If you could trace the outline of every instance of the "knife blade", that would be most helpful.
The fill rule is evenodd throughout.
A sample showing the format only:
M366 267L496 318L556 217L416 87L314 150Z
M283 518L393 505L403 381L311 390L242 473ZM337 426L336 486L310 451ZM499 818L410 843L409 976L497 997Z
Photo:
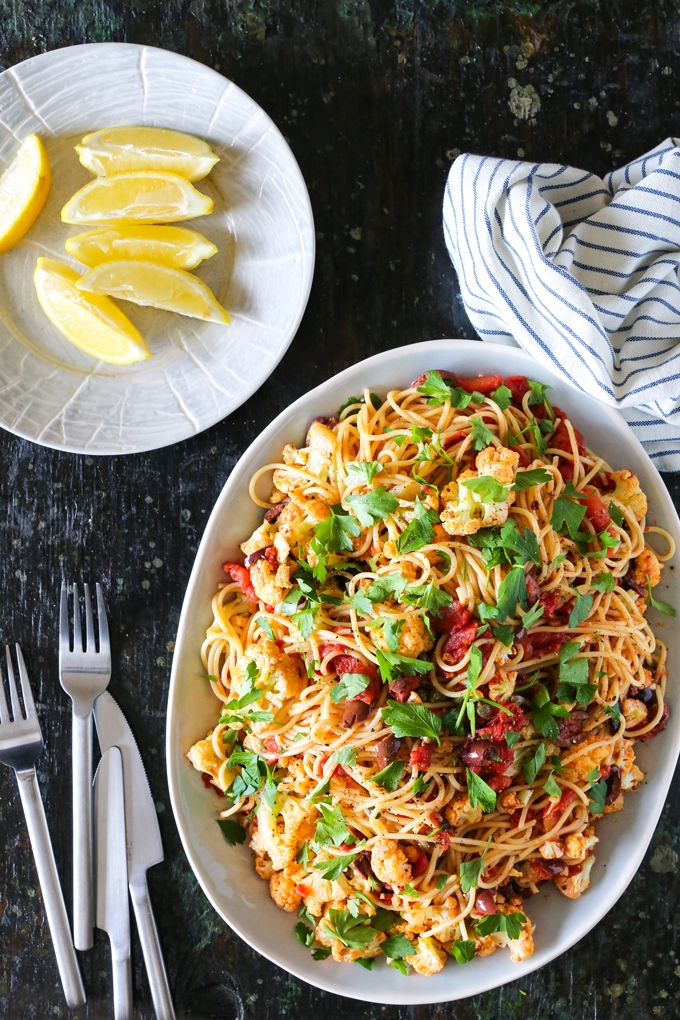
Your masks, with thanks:
M111 747L103 755L96 773L94 783L95 811L96 925L108 933L111 947L115 1020L132 1020L132 997L129 905L127 894L127 856L125 830L125 813L122 757L118 747Z
M106 690L95 702L94 713L98 739L102 752L113 746L119 747L122 756L125 797L125 809L129 887L155 1011L158 1020L175 1020L175 1014L148 891L146 873L149 868L163 861L164 856L156 810L144 767L138 748L128 722L111 694Z

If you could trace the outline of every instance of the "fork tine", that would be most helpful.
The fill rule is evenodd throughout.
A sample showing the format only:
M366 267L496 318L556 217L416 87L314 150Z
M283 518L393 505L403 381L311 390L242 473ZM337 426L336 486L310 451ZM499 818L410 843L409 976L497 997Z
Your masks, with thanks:
M30 683L25 663L20 645L16 642L15 647L16 651L18 668L26 716L27 720L36 718L36 712L34 700Z
M92 610L88 584L83 584L84 592L85 613L86 625L86 641L85 650L94 653L96 650L93 621Z
M68 595L66 582L62 582L60 598L60 636L59 640L60 646L60 653L62 653L70 651L70 634L68 614Z
M108 624L106 610L103 598L102 589L100 584L96 583L97 608L99 629L99 651L105 655L110 655L110 645Z
M8 677L12 709L13 720L15 723L23 718L15 679L10 647L7 645L5 646Z
M4 680L2 675L2 671L0 668L0 722L7 723L10 721L4 686Z
M74 652L82 652L83 650L81 627L80 610L77 585L73 582L73 613L74 635Z

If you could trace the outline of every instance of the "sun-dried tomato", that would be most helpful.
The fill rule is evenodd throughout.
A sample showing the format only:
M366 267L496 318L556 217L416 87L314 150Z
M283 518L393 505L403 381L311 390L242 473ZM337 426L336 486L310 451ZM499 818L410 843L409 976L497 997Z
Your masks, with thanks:
M434 745L428 744L423 744L412 750L409 757L409 765L416 767L419 771L426 771L430 767L432 755L434 750Z
M538 602L544 607L544 617L547 618L554 616L561 603L561 599L559 595L554 592L544 592L531 574L527 574L525 578L528 596L529 605L531 606Z
M462 389L469 393L478 392L485 395L490 393L503 384L503 378L499 375L488 375L486 376L480 376L472 378L458 378L457 385Z
M511 785L513 778L505 775L492 775L487 780L488 785L494 792L499 793Z
M332 659L331 668L335 671L337 676L340 677L347 673L357 673L362 674L372 679L378 679L378 671L374 664L370 663L366 663L354 656L347 654L341 654Z
M586 508L586 517L589 519L597 533L601 533L611 525L611 517L607 508L596 489L590 488L586 494L587 498L578 500L581 504L585 504Z
M516 828L521 824L522 808L513 812L510 816L510 828ZM536 816L532 810L527 810L523 825L535 820Z
M444 643L442 650L442 658L447 664L454 665L461 660L474 641L477 633L478 623L474 621L466 626L454 631L449 635Z
M466 431L457 431L450 436L445 438L442 445L445 450L450 448L453 445L459 441L466 435Z
M562 410L555 406L553 409L556 416L562 419L557 427L548 441L550 447L565 451L571 453L572 449L569 434L564 419L569 418ZM581 456L586 453L584 438L583 434L579 430L574 427L572 422L573 429L578 451Z
M512 397L516 404L521 405L523 397L530 389L526 376L519 375L505 378L504 385L511 391Z
M201 772L201 778L206 788L211 789L221 798L223 795L222 791L219 787L215 786L212 781L213 777L208 773Z
M242 565L230 562L223 563L223 569L232 580L239 584L241 590L247 599L256 602L260 601L252 585L249 570Z
M279 746L277 740L275 736L270 736L264 741L265 747L268 753L268 756L275 759L278 758L279 750Z
M417 877L425 873L428 867L429 861L428 857L424 850L418 847L415 848L418 855L415 860L410 862L411 864L412 873L413 877Z
M375 677L370 680L370 681L367 687L356 695L347 700L351 702L362 702L370 706L376 701L381 687L381 683L379 679Z
M445 850L449 848L450 844L451 836L450 832L442 829L434 834L434 838L435 842Z
M545 656L558 654L559 651L563 644L569 640L569 634L564 632L540 631L523 637L519 639L524 649L524 659L528 660L534 657L535 653L538 652Z
M273 567L278 567L278 554L276 549L273 545L266 548L264 552L264 556Z
M437 615L432 614L432 628L437 633L450 633L467 625L473 617L469 609L455 600L452 605L441 609Z
M507 705L510 715L499 709L495 713L484 727L476 731L479 736L487 735L492 741L500 741L506 732L519 732L527 723L527 718L521 706L514 702Z
M549 803L542 811L542 819L544 828L547 832L552 827L561 815L569 806L576 799L577 795L574 790L568 788L563 793L559 800L553 804Z

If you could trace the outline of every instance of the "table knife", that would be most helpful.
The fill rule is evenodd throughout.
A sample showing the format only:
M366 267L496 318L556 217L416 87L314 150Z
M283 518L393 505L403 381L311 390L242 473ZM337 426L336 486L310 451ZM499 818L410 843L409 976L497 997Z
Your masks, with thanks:
M96 699L94 710L98 739L102 752L113 746L120 748L123 761L129 887L157 1020L175 1020L175 1014L148 891L146 872L150 867L163 861L164 856L156 810L141 757L127 720L114 699L107 691Z
M96 893L95 924L108 933L111 947L115 1020L133 1020L129 904L127 893L127 860L122 752L116 747L109 747L102 757L94 780L95 822L95 859Z

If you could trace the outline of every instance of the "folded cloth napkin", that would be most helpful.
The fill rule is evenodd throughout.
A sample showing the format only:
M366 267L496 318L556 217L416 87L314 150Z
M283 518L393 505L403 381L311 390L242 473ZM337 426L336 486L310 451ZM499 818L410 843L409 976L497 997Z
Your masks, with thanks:
M680 146L680 139L673 138L604 178L564 165L515 161L464 154L457 158L449 172L443 211L446 243L458 276L467 313L483 340L517 344L575 387L619 409L660 470L680 471Z

